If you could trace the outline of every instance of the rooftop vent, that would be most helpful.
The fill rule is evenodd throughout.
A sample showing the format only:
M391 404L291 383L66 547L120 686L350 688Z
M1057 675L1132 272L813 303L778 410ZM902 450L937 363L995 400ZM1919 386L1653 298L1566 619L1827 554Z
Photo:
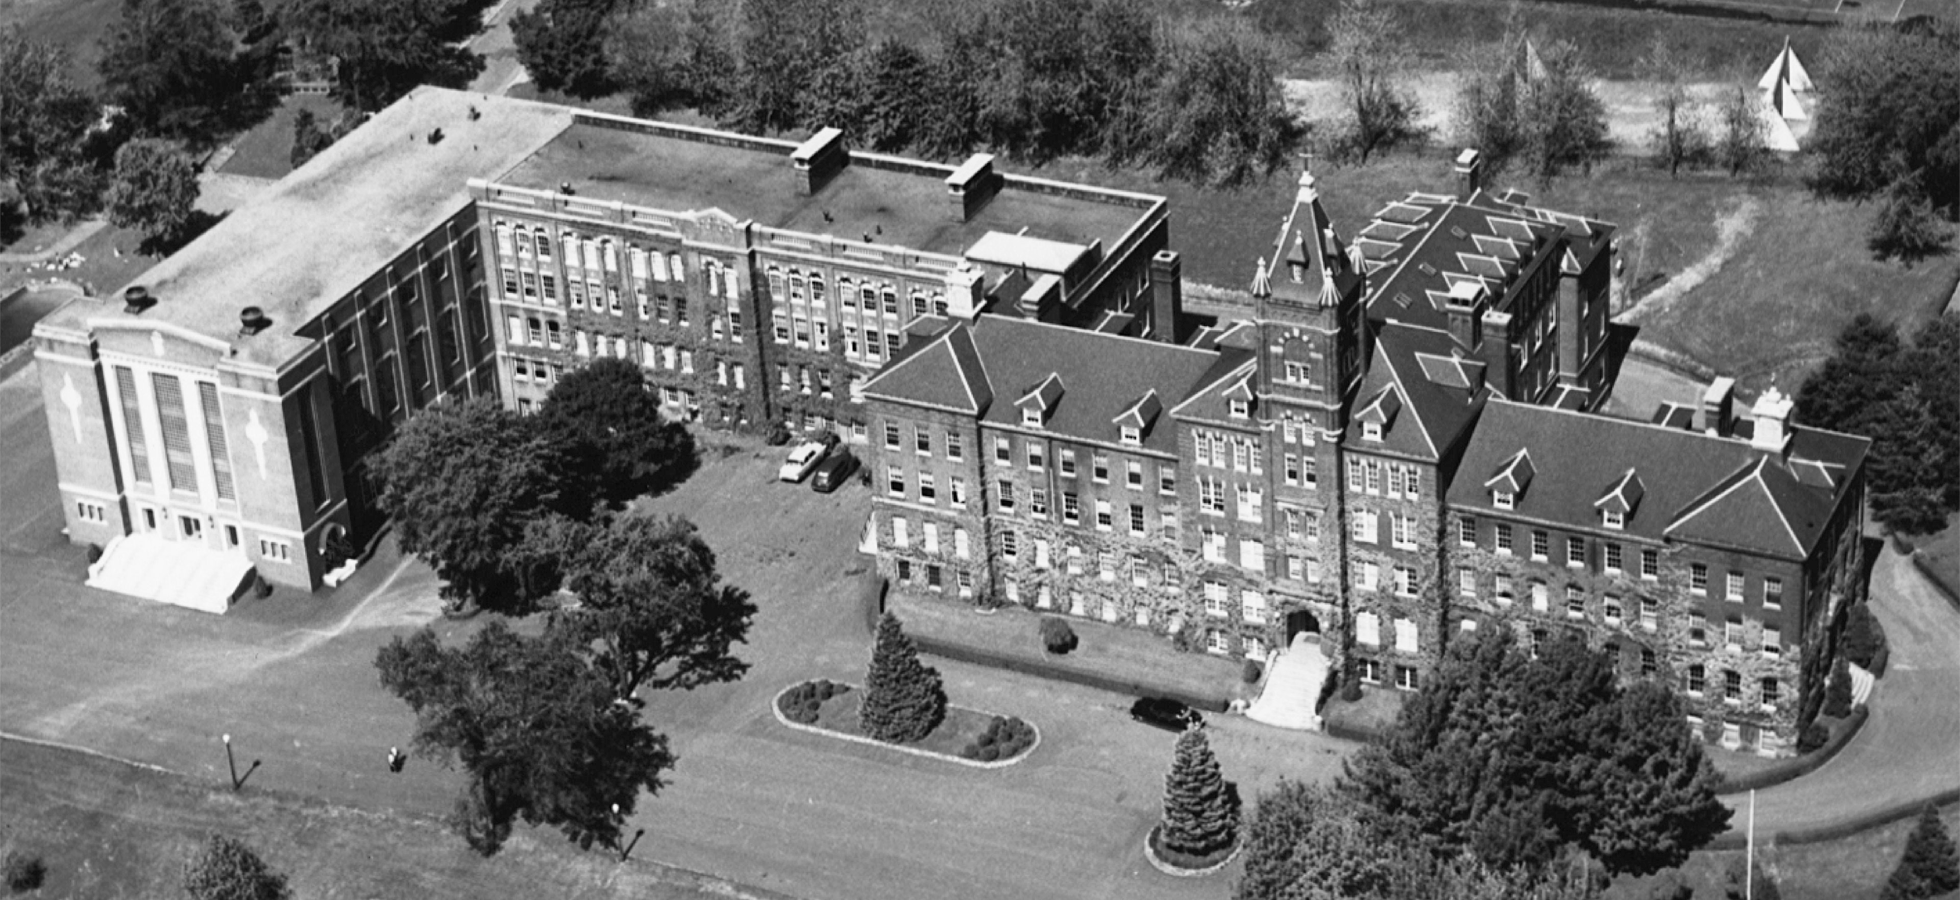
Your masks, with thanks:
M262 309L257 306L245 306L240 313L240 336L249 336L257 334L270 324L270 321L265 315Z
M125 313L133 315L140 314L158 301L150 295L146 288L141 286L130 286L124 291L125 301Z

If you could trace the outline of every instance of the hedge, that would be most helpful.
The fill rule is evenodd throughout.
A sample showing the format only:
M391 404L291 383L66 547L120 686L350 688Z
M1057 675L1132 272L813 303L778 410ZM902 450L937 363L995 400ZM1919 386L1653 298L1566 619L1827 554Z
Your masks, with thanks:
M1864 705L1857 705L1847 718L1845 727L1838 730L1824 746L1815 751L1733 779L1725 778L1717 790L1718 794L1731 795L1784 783L1814 771L1835 756L1862 728L1870 713Z
M1960 789L1950 789L1924 797L1901 802L1830 824L1808 828L1776 831L1768 840L1780 845L1799 845L1835 841L1895 822L1917 816L1927 804L1943 807L1960 801ZM1706 849L1715 850L1741 850L1746 845L1746 835L1739 833L1725 833L1710 843Z

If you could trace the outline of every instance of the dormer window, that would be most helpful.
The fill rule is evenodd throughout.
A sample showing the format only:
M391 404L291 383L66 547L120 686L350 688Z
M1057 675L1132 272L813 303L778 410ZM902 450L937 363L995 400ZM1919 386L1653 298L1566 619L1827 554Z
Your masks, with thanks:
M1381 441L1383 437L1382 425L1380 422L1368 421L1362 423L1362 435L1365 440L1377 442Z
M1245 418L1249 417L1250 404L1249 400L1234 398L1229 401L1230 404L1229 409L1231 417L1236 418Z
M1607 509L1602 511L1602 519L1604 527L1614 530L1623 530L1625 526L1625 517L1623 512Z
M1039 408L1025 407L1022 410L1022 422L1023 426L1038 428L1042 426L1042 414Z
M1515 506L1515 494L1510 491L1492 491L1492 499L1494 507L1501 510L1513 510Z
M1120 430L1120 438L1122 444L1132 446L1140 445L1141 441L1141 429L1131 426L1122 426Z

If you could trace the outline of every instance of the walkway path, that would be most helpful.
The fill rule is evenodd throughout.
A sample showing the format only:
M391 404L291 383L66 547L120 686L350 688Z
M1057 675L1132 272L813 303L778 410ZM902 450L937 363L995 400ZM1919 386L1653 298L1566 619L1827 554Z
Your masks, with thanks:
M1872 604L1891 644L1889 671L1875 686L1868 706L1871 716L1859 735L1836 757L1811 774L1758 793L1758 834L1831 824L1960 787L1960 663L1960 616L1914 566L1886 543L1872 574ZM1739 811L1747 802L1747 794L1723 798Z
M7 265L32 264L49 260L69 252L109 224L105 218L94 218L79 223L64 236L47 249L30 252L0 253L0 264Z

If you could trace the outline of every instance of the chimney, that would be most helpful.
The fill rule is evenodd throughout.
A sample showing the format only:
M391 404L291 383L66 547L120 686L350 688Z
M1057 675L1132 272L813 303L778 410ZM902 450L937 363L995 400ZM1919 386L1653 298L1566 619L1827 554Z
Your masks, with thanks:
M1473 281L1463 280L1452 284L1447 296L1446 308L1449 324L1449 331L1457 346L1466 351L1476 350L1480 338L1479 317L1484 290L1481 285Z
M1150 276L1151 288L1148 330L1146 336L1153 340L1175 344L1178 339L1178 322L1182 313L1181 286L1181 256L1173 250L1159 250L1150 260Z
M1751 444L1755 449L1782 454L1787 448L1790 436L1787 426L1794 403L1773 385L1762 394L1753 407L1754 425Z
M1485 382L1495 393L1508 399L1517 399L1514 394L1511 349L1511 334L1512 316L1507 313L1492 310L1482 313L1481 320L1483 335L1477 348L1486 368Z
M1581 370L1580 338L1588 327L1581 314L1578 277L1564 275L1556 261L1562 257L1562 253L1543 264L1555 270L1557 282L1556 304L1559 327L1555 329L1556 350L1562 383L1576 383Z
M970 321L978 317L986 302L983 273L977 268L963 264L947 273L945 282L949 316Z
M259 306L245 306L240 313L240 336L252 336L264 329L270 322Z
M131 286L125 289L125 302L124 313L132 315L138 315L157 302L155 298L151 296L145 287L139 286Z
M1459 152L1454 161L1454 171L1458 175L1461 188L1461 199L1466 201L1482 187L1481 176L1481 160L1479 152L1472 148L1465 148Z
M849 153L844 146L842 130L834 127L825 127L797 147L790 156L796 170L805 174L805 195L814 195L820 192L836 174L849 164Z
M1717 377L1704 392L1702 403L1702 426L1705 434L1726 438L1732 436L1734 420L1733 409L1735 382L1732 377Z
M1004 180L994 169L994 155L978 152L960 165L946 180L951 210L956 220L963 223L972 220L999 191Z
M1053 274L1042 274L1018 298L1017 306L1026 317L1048 323L1060 322L1061 302L1061 279Z

